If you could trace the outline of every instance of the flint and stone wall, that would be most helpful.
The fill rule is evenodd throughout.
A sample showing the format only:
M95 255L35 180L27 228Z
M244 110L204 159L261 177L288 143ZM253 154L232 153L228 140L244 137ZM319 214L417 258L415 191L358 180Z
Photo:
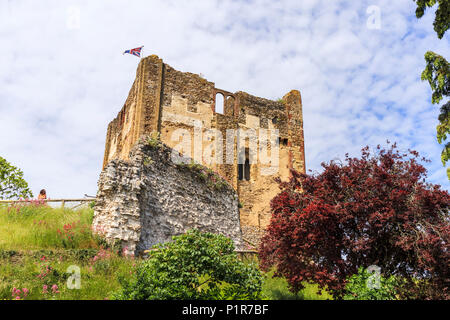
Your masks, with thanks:
M241 231L239 217L238 198L235 190L227 182L218 189L206 181L199 178L198 173L186 166L180 166L172 162L170 148L162 144L155 147L141 140L131 151L128 160L112 159L107 165L100 175L93 225L94 229L105 237L111 243L119 240L123 248L127 248L130 253L137 254L158 243L170 241L172 236L181 234L191 229L222 234L231 238L237 247L242 247Z

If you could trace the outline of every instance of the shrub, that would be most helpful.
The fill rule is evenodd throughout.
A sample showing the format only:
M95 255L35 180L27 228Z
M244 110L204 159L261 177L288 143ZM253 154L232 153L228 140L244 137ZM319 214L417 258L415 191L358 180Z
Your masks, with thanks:
M262 288L262 275L254 264L247 265L238 260L232 241L224 236L192 230L183 235L173 237L173 242L156 245L149 252L149 258L139 264L136 268L134 275L131 279L120 279L122 289L113 295L113 299L129 299L134 300L165 299L259 299Z
M154 131L149 135L144 138L144 142L151 148L154 149L158 149L162 147L162 143L160 137L160 133L155 131Z
M205 182L211 188L219 191L228 188L232 188L226 180L217 173L211 169L204 166L193 161L189 163L183 163L177 164L177 167L181 169L186 169L191 171L200 181Z
M280 184L281 191L271 202L272 218L260 248L261 264L264 270L276 265L278 274L285 277L294 292L301 290L304 282L316 283L322 288L328 288L335 298L342 298L348 277L356 273L360 266L379 265L384 275L397 275L403 281L397 292L402 298L431 299L448 299L450 295L448 284L450 274L448 249L450 237L449 215L450 195L439 186L425 183L426 169L422 166L417 152L400 153L394 144L387 151L378 146L376 154L371 154L368 147L363 149L361 158L351 158L347 155L344 163L333 162L322 165L324 169L321 174L305 175L293 171L290 181Z
M346 289L347 293L344 297L345 300L396 300L396 293L395 289L397 285L397 282L394 276L386 278L381 275L376 275L361 267L360 267L357 274L350 277L346 285ZM372 278L377 276L379 279Z

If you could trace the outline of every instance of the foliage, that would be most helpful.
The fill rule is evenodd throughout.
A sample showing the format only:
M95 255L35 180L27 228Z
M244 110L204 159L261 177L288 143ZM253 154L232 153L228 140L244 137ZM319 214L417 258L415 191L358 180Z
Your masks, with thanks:
M449 220L450 195L438 186L425 183L426 169L422 166L417 152L400 153L394 143L387 151L378 146L376 154L371 154L368 147L364 148L360 159L346 156L345 163L322 163L324 172L314 175L307 175L292 171L292 176L288 182L280 183L281 192L271 201L272 218L260 248L261 267L265 270L276 265L277 275L286 277L293 293L304 288L304 282L317 283L320 288L327 288L334 297L341 298L345 292L347 278L356 273L361 266L375 265L380 266L383 274L400 276L404 281L400 292L403 297L426 298L449 298L447 279L450 278L448 245L450 233ZM428 289L418 290L418 283Z
M432 95L432 104L438 104L445 97L449 97L450 87L450 65L445 58L429 50L425 55L426 67L422 73L421 77L422 81L427 80L429 83L433 92ZM442 39L445 33L450 26L450 0L415 0L417 5L416 14L416 18L421 18L428 7L432 7L438 2L438 7L433 25L439 39ZM440 144L444 143L450 131L450 100L441 107L438 119L439 123L437 127L437 139ZM445 145L441 155L441 160L444 166L450 158L450 141ZM447 176L450 181L450 168L447 168Z
M439 39L442 39L445 33L450 26L450 0L413 0L417 3L416 13L416 17L421 18L424 14L427 8L432 8L437 2L438 6L435 15L435 19L433 25Z
M181 163L177 164L177 168L187 169L194 173L196 177L207 184L211 188L218 190L222 190L226 188L231 188L226 180L218 174L211 169L204 166L193 161L189 163Z
M433 52L429 51L425 54L426 67L422 74L421 79L428 81L433 92L432 95L432 103L437 104L445 97L450 96L450 64L441 56ZM450 100L441 107L439 117L438 116L439 123L437 127L437 139L440 144L444 143L450 133ZM445 146L442 152L441 159L444 166L450 158L450 141ZM447 173L450 181L450 168L448 168Z
M450 63L447 62L445 58L429 50L425 55L426 67L421 76L421 80L426 80L429 82L430 86L433 91L432 98L432 104L438 104L442 100L444 96L450 96Z
M153 164L154 163L153 159L149 156L145 156L144 159L144 164L145 166L149 166Z
M157 149L161 147L162 145L162 143L160 137L160 133L155 131L154 131L149 135L144 138L144 142L151 148L153 149Z
M4 199L23 198L33 197L32 193L28 186L28 183L24 179L22 170L12 165L4 159L5 158L0 157L0 199Z
M89 202L88 206L90 209L94 209L94 208L96 205L96 201L94 200L90 202Z
M349 279L346 285L346 294L344 297L345 300L396 300L396 294L395 289L397 285L396 277L392 276L387 278L380 275L379 276L378 280L373 281L371 277L375 275L362 267L360 267L357 274L352 275Z
M259 270L253 264L247 265L238 260L232 241L224 236L192 230L185 234L173 237L173 242L156 245L150 252L149 258L138 265L136 269L135 276L131 279L121 279L122 289L112 296L116 299L144 300L157 299L163 300L172 299L255 299L260 297L262 282L262 277Z

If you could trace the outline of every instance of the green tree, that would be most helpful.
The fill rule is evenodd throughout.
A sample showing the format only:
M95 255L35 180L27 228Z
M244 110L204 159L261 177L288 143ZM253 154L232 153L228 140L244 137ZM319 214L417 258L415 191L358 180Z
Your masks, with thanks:
M426 67L422 73L421 77L422 81L428 80L432 90L432 104L439 104L443 98L450 96L450 65L445 58L429 50L425 55ZM439 39L442 39L445 33L450 27L450 0L413 0L417 3L416 16L419 20L424 14L426 9L438 4L433 25ZM450 133L450 100L440 108L440 113L438 117L439 123L437 127L437 139L440 144L444 143ZM441 159L444 167L450 158L450 142L447 142L441 154ZM447 168L448 179L450 180L450 168Z
M232 241L224 236L210 233L204 233L194 230L190 230L185 234L173 237L173 242L156 245L151 249L149 258L139 263L135 270L134 277L130 279L122 278L118 279L123 287L113 295L113 299L128 300L135 300L210 299L214 300L237 299L256 299L260 298L262 286L262 276L256 265L241 262L234 251L234 246Z
M427 8L432 8L437 2L438 6L435 15L435 19L433 25L439 39L441 39L450 26L450 0L414 0L417 5L416 12L416 16L419 20L423 16Z
M34 197L31 191L28 187L28 183L24 179L22 170L12 165L7 161L4 158L0 157L0 199L10 199L22 197L23 198Z
M433 52L429 51L425 54L426 67L422 74L421 79L428 81L433 92L432 97L432 104L439 104L444 97L448 97L450 94L450 64L441 56ZM447 101L440 109L440 113L438 117L439 123L437 127L437 139L440 144L445 143L448 134L450 134L450 101ZM450 157L450 142L447 142L441 154L441 159L444 166ZM447 168L447 174L450 180L450 168Z

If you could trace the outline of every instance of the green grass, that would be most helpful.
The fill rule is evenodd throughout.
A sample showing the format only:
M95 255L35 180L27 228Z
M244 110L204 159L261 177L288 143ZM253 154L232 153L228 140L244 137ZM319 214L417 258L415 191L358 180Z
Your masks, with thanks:
M273 271L271 271L265 274L263 288L263 296L270 300L332 300L332 296L327 292L323 289L321 295L318 294L319 289L317 285L313 284L305 283L305 288L296 294L289 291L287 281L283 278L273 278Z
M75 299L79 300L86 299L92 300L109 298L111 293L119 288L118 276L129 276L136 259L122 257L113 248L107 248L104 241L92 233L91 228L93 216L93 211L90 207L76 210L50 207L45 205L28 204L14 207L0 207L0 299L10 299L15 298L12 294L14 288L21 289L26 288L29 292L26 299ZM81 283L81 289L69 289L66 283L71 274L67 273L69 265L80 267ZM58 286L57 293L51 289L53 285ZM45 285L49 293L43 293Z
M98 239L92 234L91 229L93 214L92 209L86 208L75 210L60 208L53 208L46 205L41 205L29 204L12 207L0 206L0 250L25 250L59 248L98 248Z
M118 276L128 276L136 263L135 259L120 257L112 252L110 257L94 259L98 254L94 250L82 258L66 254L64 251L53 251L50 255L46 252L38 252L18 253L8 257L4 253L0 259L0 299L14 299L13 288L21 289L25 288L30 292L25 299L40 300L44 299L49 300L55 299L62 300L99 300L108 299L112 292L120 288ZM76 266L80 268L81 289L69 289L67 283L71 274L67 273L69 266ZM58 294L51 289L55 284L58 288ZM50 273L45 273L47 266L49 267ZM47 286L47 293L44 293L44 286ZM80 250L72 250L76 252ZM23 298L23 294L19 296Z
M45 205L27 204L27 205L12 207L0 206L0 299L13 299L18 295L12 296L13 288L20 289L26 288L29 292L26 299L101 300L110 298L112 293L120 288L118 277L130 277L139 258L125 258L112 248L108 248L105 242L100 238L92 234L91 228L93 216L93 211L90 207L76 210L50 207ZM332 299L325 291L321 296L317 294L317 286L309 284L300 292L296 295L289 291L286 280L281 278L272 278L273 272L265 273L265 279L262 292L264 299ZM70 275L67 271L69 266L76 266L80 268L81 282L81 289L69 289L66 284ZM54 293L51 288L56 284L58 293ZM46 285L48 293L43 292ZM19 295L23 299L23 293Z

